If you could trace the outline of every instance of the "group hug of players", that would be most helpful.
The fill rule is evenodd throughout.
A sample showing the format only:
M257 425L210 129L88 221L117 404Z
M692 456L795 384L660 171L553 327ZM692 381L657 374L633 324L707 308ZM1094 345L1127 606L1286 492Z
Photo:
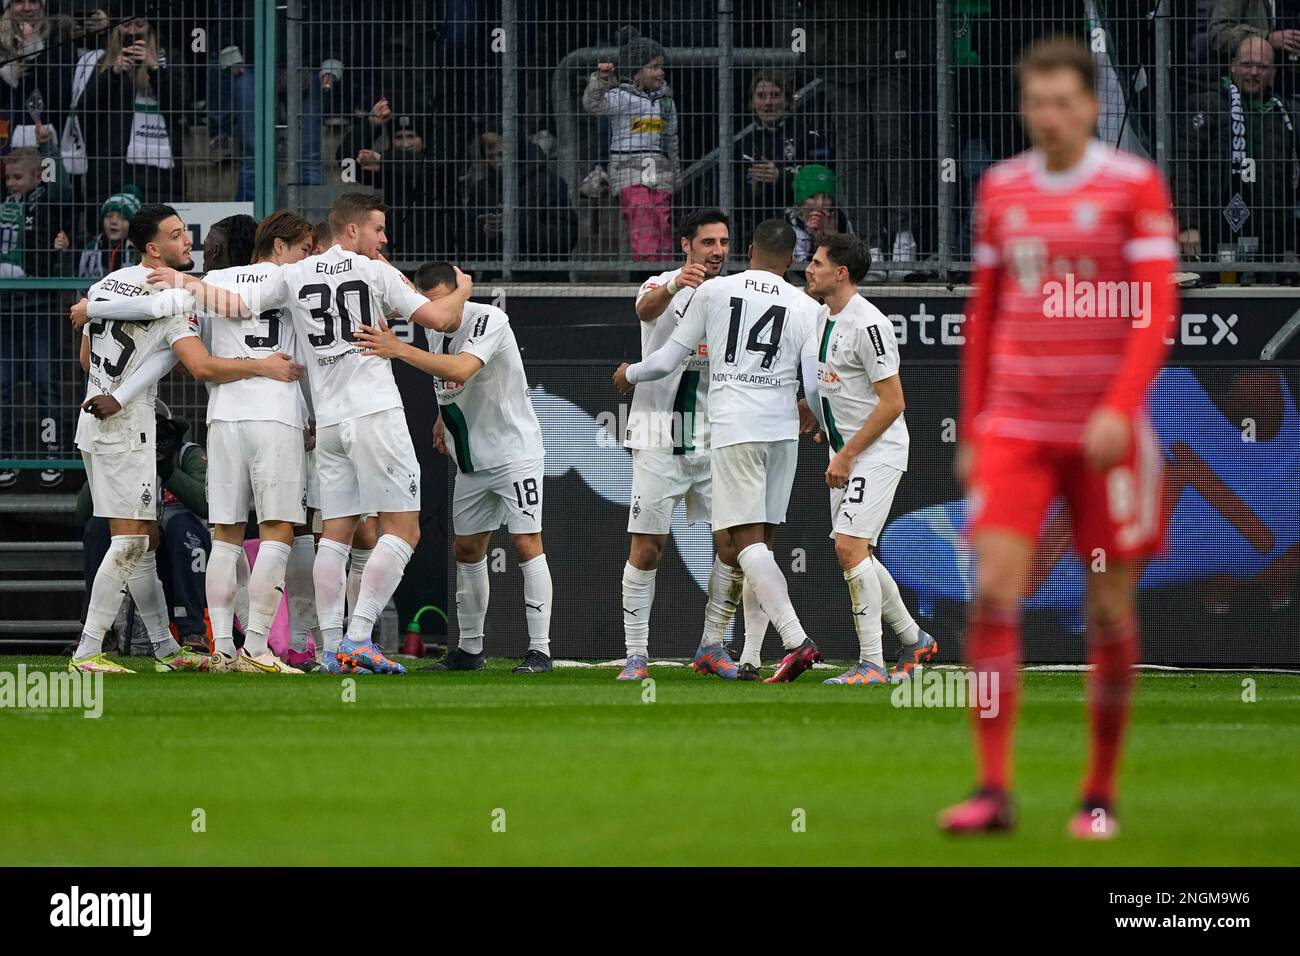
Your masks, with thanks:
M470 302L471 280L448 263L426 264L411 282L382 258L387 212L375 198L351 193L336 201L325 230L283 211L259 224L252 264L191 277L188 232L170 207L145 206L130 224L142 264L108 275L72 310L90 383L77 434L98 514L109 520L113 543L97 574L73 669L120 673L101 646L127 589L147 623L160 670L405 672L370 639L419 538L420 474L390 362L399 359L434 376L440 416L434 442L458 464L453 507L459 643L437 666L452 670L481 670L489 588L485 554L491 532L506 524L521 558L529 647L516 673L548 672L551 581L541 541L544 450L516 341L501 309ZM958 471L970 490L970 537L977 569L964 651L974 672L997 678L998 709L974 717L980 789L939 818L950 833L990 832L1011 827L1010 744L1017 710L1020 610L1040 524L1058 494L1070 507L1076 548L1088 558L1090 760L1071 834L1106 839L1119 832L1111 803L1139 643L1133 595L1137 573L1161 540L1160 455L1145 415L1146 392L1163 360L1177 250L1167 188L1153 165L1096 142L1096 69L1087 50L1069 41L1046 41L1021 62L1022 117L1035 149L996 166L982 179L976 217L974 293L966 313ZM644 359L613 374L619 392L635 392L626 436L635 463L622 599L628 655L619 679L646 677L655 571L679 501L691 519L710 521L716 549L696 669L729 680L758 680L763 633L773 624L786 652L767 682L791 682L821 658L794 609L770 543L787 510L801 433L826 441L834 544L850 594L861 657L832 683L870 686L904 678L938 649L907 612L891 577L874 552L907 460L908 436L893 324L856 291L870 264L862 242L840 235L818 245L803 290L786 282L795 236L781 220L762 222L748 239L749 269L722 276L731 240L725 215L708 210L689 217L680 232L685 264L645 282L636 296ZM207 571L215 653L204 659L172 641L153 557L156 500L153 403L157 381L177 361L210 386L208 499L215 540ZM1045 289L1067 273L1099 283L1142 282L1148 290L1145 315L1063 316L1044 307ZM315 629L320 659L297 666L270 653L266 635L287 589L298 655ZM399 316L427 329L428 351L399 341L384 320ZM743 601L746 635L739 665L723 645L727 626ZM260 520L260 551L250 571L241 546L250 505ZM901 660L887 670L881 648L882 620L902 643ZM246 580L245 645L236 653L231 622ZM307 524L309 507L320 511L319 545Z

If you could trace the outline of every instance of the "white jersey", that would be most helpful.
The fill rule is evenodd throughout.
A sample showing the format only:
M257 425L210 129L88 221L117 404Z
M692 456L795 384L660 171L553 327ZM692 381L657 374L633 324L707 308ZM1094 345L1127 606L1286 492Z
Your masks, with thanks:
M436 395L448 442L460 473L472 473L513 463L542 459L545 455L539 424L528 394L528 385L519 349L506 313L499 308L470 302L464 306L459 327L450 333L427 330L430 351L440 355L472 354L485 364L464 384L435 378Z
M88 322L82 332L90 339L90 365L86 398L112 393L152 353L168 348L181 339L199 334L198 318L188 313L143 322L105 319ZM156 382L125 406L119 413L101 421L83 410L79 415L76 433L76 446L84 451L105 454L153 446L155 441L155 400L157 389ZM164 291L163 287L146 285L145 278L151 269L140 264L115 271L89 287L88 298L92 301L112 301L155 295Z
M281 267L259 283L240 283L238 290L251 311L262 313L276 308L289 311L305 357L318 428L403 406L389 360L362 352L355 344L354 331L360 324L375 326L386 314L396 313L407 319L428 300L406 284L401 272L389 264L361 256L335 245L324 253Z
M832 452L840 452L848 439L859 431L880 401L873 383L899 375L900 359L893 323L882 312L860 295L855 294L839 313L832 316L826 306L820 310L818 340L819 395ZM859 455L856 461L884 464L905 472L908 459L909 436L904 417L900 414L875 441Z
M301 389L297 383L276 381L264 376L210 386L207 422L275 421L297 428L305 427L304 406ZM279 352L294 358L297 354L297 337L292 320L279 309L271 309L242 321L207 315L202 317L204 337L213 356L237 360L258 360ZM204 281L215 286L232 290L262 283L282 267L269 262L212 271L204 275Z
M770 272L750 269L738 274L709 280L697 289L670 340L693 351L703 336L710 365L709 404L710 435L712 448L748 442L772 442L799 438L799 421L796 399L801 356L814 355L818 304L804 292Z
M692 454L707 451L710 442L707 406L708 386L708 362L706 349L702 340L680 367L664 378L639 384L635 390L624 438L625 447L636 449L670 449L676 454ZM641 321L642 359L647 357L668 341L696 290L684 286L673 296L664 312L653 320ZM637 303L650 292L665 285L681 272L675 269L647 279L637 292Z

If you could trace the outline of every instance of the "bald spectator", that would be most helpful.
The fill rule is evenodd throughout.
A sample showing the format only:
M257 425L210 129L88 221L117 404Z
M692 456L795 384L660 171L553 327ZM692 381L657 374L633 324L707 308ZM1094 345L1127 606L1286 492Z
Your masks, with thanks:
M1273 46L1263 36L1252 34L1241 41L1218 88L1192 99L1188 115L1178 132L1175 188L1180 230L1179 241L1183 256L1214 255L1230 244L1240 253L1256 253L1268 260L1296 250L1295 207L1300 166L1294 122L1281 98L1272 91L1275 71ZM1234 136L1234 126L1243 133Z

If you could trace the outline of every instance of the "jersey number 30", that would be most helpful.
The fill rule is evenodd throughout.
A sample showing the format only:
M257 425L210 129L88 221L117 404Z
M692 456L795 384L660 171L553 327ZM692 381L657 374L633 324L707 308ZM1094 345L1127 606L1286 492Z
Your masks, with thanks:
M314 296L317 301L310 311L311 319L323 323L323 332L319 334L309 334L308 339L311 345L318 349L329 348L339 338L350 343L355 342L353 320L347 305L347 296L351 293L356 294L360 315L360 324L372 325L369 286L363 280L352 280L341 284L333 291L337 317L330 310L331 288L323 283L307 285L300 290L298 296L300 302Z

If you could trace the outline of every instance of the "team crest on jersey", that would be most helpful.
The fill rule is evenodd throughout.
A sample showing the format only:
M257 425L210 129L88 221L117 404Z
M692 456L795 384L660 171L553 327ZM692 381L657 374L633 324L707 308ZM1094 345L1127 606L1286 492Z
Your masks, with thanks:
M142 506L147 507L149 506L153 499L150 488L146 485L142 491L140 498Z
M408 487L409 494L413 497L417 496L418 487L416 483L412 477L412 479Z
M1074 212L1075 225L1082 230L1091 230L1095 228L1098 222L1100 214L1096 205L1092 202L1082 201L1076 206Z
M634 500L631 512L634 518L639 518L642 511L639 496L636 496Z

